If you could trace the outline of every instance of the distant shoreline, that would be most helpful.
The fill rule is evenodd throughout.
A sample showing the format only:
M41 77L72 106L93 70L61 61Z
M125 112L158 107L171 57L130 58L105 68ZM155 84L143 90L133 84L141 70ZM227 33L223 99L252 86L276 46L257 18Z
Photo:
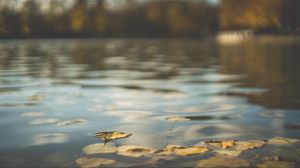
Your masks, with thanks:
M121 39L192 39L196 40L198 39L202 40L209 39L214 39L219 35L215 34L210 34L212 35L202 36L121 36L101 37L94 37L90 36L84 37L37 37L13 37L1 38L0 36L0 41L13 40L74 40L89 39L94 40ZM264 42L274 42L274 39L278 40L287 41L299 41L300 39L300 35L298 34L290 34L286 35L278 34L274 34L270 35L260 34L261 35L256 35L246 40L256 40Z

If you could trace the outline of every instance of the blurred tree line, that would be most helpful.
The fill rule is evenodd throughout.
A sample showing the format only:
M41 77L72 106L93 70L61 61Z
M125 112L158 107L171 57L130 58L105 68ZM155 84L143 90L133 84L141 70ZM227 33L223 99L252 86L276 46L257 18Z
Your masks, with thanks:
M222 0L220 5L219 14L219 22L221 30L244 29L252 29L257 32L268 33L294 33L300 30L300 0Z
M212 34L220 30L252 29L258 32L299 32L300 26L300 0L220 0L219 5L212 5L206 0L124 0L120 1L116 0L115 3L120 3L119 8L109 8L108 4L109 0L0 0L0 38L10 38L19 37L23 38L32 37L134 37L200 37L204 35Z
M168 0L160 1L158 0L146 1L142 3L138 0L125 0L121 7L114 9L107 8L107 0L73 0L72 5L68 5L66 0L26 0L16 7L19 2L12 0L0 0L0 37L4 38L19 37L111 37L129 37L133 36L138 37L148 37L155 36L160 37L171 36L200 36L217 31L217 10L216 6L211 5L204 0L196 1ZM42 9L46 2L47 9Z

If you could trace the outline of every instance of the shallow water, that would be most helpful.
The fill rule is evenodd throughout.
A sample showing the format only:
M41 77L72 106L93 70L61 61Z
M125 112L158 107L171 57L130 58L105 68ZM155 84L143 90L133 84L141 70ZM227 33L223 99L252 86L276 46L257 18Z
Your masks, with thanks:
M105 40L9 40L0 42L0 128L1 132L0 155L1 166L25 167L32 166L76 166L75 160L81 152L84 146L102 141L95 137L95 133L101 131L121 131L133 134L128 138L115 141L116 145L139 145L157 148L162 148L168 144L189 145L208 140L233 139L239 140L260 139L264 140L277 136L293 138L300 138L300 46L298 42L281 42L267 43L255 41L233 46L220 46L210 41L179 39L109 39ZM114 166L134 166L140 162L116 155L110 154L104 157L118 159L121 163ZM199 158L180 158L165 165L193 166L192 161ZM190 121L172 122L165 119L172 115L187 117Z

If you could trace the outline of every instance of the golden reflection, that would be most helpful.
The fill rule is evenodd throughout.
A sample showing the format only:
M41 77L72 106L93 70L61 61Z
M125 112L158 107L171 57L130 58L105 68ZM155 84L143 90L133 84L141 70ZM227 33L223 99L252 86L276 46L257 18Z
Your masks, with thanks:
M280 41L280 38L273 37L273 42L263 40L266 38L258 38L248 42L233 46L219 46L219 55L222 66L221 73L238 74L245 74L247 77L247 81L241 86L245 87L264 88L269 90L262 93L233 93L233 95L239 95L248 97L252 102L265 105L266 106L278 108L299 108L300 104L298 103L300 92L299 86L300 78L298 74L300 71L300 66L298 65L300 61L300 57L297 56L300 54L299 46L299 42Z

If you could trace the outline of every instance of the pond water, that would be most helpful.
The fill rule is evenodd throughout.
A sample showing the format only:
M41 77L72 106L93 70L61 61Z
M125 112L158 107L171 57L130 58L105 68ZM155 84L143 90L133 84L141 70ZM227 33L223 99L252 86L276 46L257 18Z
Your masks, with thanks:
M169 144L175 144L189 146L201 141L230 139L241 140L257 139L266 140L277 136L300 139L300 42L266 42L254 41L232 46L220 46L211 41L204 41L192 39L112 39L98 40L88 39L86 40L9 40L0 42L0 128L1 132L0 155L0 166L7 167L45 167L73 167L78 165L74 162L82 153L82 148L90 144L103 142L94 136L97 131L120 131L132 134L130 137L114 141L116 146L127 145L137 145L155 148L162 148ZM115 154L100 155L119 161L114 167L135 166L145 163L143 159L133 159ZM192 166L200 158L194 157L178 158L174 161L164 162L160 165ZM165 119L171 116L187 117L188 121L174 122Z

